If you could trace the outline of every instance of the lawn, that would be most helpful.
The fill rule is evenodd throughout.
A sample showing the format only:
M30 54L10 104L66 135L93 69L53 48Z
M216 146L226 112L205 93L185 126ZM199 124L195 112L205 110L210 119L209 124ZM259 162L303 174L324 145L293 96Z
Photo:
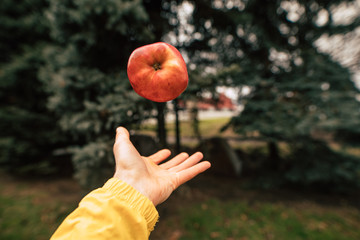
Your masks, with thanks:
M273 239L280 240L314 239L321 240L345 240L360 239L360 195L333 195L285 190L263 190L249 189L245 179L235 179L219 178L207 175L201 175L184 186L180 187L167 201L159 206L160 220L149 239L163 240L210 239L269 240ZM81 198L85 194L73 179L18 179L0 171L0 240L22 240L37 240L48 239L63 220L77 205ZM217 136L233 136L231 130L224 133L219 133L220 125L227 123L227 118L201 121L200 128L203 137ZM256 147L258 151L266 149L261 144L247 141L239 141L236 146L245 152L252 151ZM190 138L194 137L190 122L181 122L182 137ZM334 143L331 147L335 150L359 156L359 148L344 149ZM150 124L142 127L139 132L154 134L155 126ZM167 127L170 138L174 136L174 125L170 122ZM280 145L281 152L286 153L286 145Z
M0 240L19 240L23 239L30 240L42 240L49 239L51 235L63 220L76 206L81 196L81 192L73 189L80 189L70 180L59 180L43 179L39 180L25 179L16 179L0 171Z
M180 239L247 239L251 240L274 239L295 239L341 240L360 239L360 230L359 232L360 220L359 211L351 208L331 209L312 204L308 204L301 207L295 206L288 206L283 203L273 203L259 202L251 204L245 201L239 201L221 202L217 200L209 200L204 203L192 206L181 212L182 226L185 230Z
M54 230L57 224L59 224L61 220L67 212L60 206L56 207L51 203L45 203L41 205L35 204L32 197L28 196L21 198L0 196L0 239L4 240L31 239L37 240L48 239L50 235Z
M160 219L150 239L178 240L195 239L249 239L257 240L270 239L310 239L343 240L360 239L360 214L358 197L336 196L283 191L277 192L247 189L243 187L240 180L224 179L219 179L208 176L201 176L174 192L168 201L159 206ZM16 179L2 174L0 185L0 240L7 240L19 239L36 240L48 239L62 221L76 206L84 193L72 179L54 180L49 179L27 180Z
M322 194L314 192L303 192L292 190L262 190L248 189L242 180L238 180L222 178L213 178L209 176L202 176L178 190L164 205L160 205L159 210L161 218L153 234L151 239L168 239L195 240L210 239L229 240L233 239L246 240L268 240L272 239L281 240L300 240L304 239L331 240L351 240L360 239L360 195L348 195Z
M200 121L199 126L199 130L202 137L225 136L236 136L230 130L222 133L220 131L222 127L231 119L227 117L220 117L222 118L207 119ZM186 138L191 137L196 137L191 121L181 121L180 124L181 136ZM156 124L152 123L148 123L146 124L142 124L139 132L152 135L156 134ZM167 122L166 127L168 136L172 137L175 136L175 122Z
M246 153L252 152L255 150L266 154L267 142L259 140L250 141L237 135L230 127L224 131L220 129L230 121L230 117L222 117L220 118L207 119L199 121L199 131L202 138L217 137L222 137L233 140L228 142L233 148L238 149ZM191 121L180 121L180 128L182 141L181 142L182 146L193 148L197 146L199 142L196 138ZM356 157L360 157L360 148L352 146L344 146L338 143L329 140L328 145L334 151L347 154ZM156 123L147 123L141 125L139 129L135 131L137 133L156 136ZM166 125L168 140L171 144L175 142L175 122L167 122ZM284 142L279 142L278 145L281 157L286 157L290 152L288 144Z

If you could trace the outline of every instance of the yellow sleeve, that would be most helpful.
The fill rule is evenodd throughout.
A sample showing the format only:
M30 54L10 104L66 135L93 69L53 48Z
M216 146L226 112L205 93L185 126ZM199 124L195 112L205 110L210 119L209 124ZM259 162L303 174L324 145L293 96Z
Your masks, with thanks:
M131 186L124 182L114 178L107 181L103 187L93 191L83 198L79 204L78 208L69 215L59 227L51 238L51 240L105 239L124 239L129 240L136 239L143 240L148 238L158 219L158 213L155 207L151 201Z

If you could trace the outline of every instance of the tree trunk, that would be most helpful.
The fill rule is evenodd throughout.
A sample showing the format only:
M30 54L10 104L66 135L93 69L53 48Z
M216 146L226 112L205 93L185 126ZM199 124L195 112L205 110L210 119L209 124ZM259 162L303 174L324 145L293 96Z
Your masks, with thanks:
M157 132L159 143L162 149L163 148L167 148L168 144L167 143L167 137L165 123L165 104L167 103L156 103L157 109L157 121L158 125L157 128Z
M189 106L190 112L189 112L192 125L192 128L193 132L199 143L201 142L202 138L199 126L200 125L198 113L199 113L196 101L195 101Z
M178 105L178 101L176 98L174 101L175 120L175 127L176 141L175 150L176 154L179 154L181 150L180 128L179 113L178 115L179 110Z
M278 147L276 142L275 141L271 141L268 143L269 159L269 167L274 170L279 170L280 166L280 159Z

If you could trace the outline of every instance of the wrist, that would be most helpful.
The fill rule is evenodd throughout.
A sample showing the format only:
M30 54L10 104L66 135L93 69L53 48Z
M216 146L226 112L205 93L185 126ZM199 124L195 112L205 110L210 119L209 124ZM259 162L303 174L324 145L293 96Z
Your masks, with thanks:
M113 177L126 183L132 187L140 193L147 198L155 205L154 199L152 197L147 188L147 181L144 180L144 176L138 176L140 175L135 172L131 171L130 172L126 171L121 171L121 173L115 172L114 176Z

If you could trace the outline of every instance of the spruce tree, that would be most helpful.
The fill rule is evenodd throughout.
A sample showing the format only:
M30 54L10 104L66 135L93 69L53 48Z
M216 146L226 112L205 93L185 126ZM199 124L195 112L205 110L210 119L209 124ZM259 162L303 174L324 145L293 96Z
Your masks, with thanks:
M240 135L268 142L269 159L265 170L281 177L283 181L306 185L315 183L330 186L352 184L358 185L359 161L349 157L344 157L330 150L317 133L324 131L330 133L353 132L359 130L359 102L355 100L359 91L351 80L350 72L328 55L317 48L315 43L323 36L329 36L351 32L359 26L360 20L359 16L346 23L338 24L334 19L333 14L339 4L349 4L349 7L357 5L354 1L321 1L317 0L305 1L272 1L255 0L251 1L192 1L193 11L191 18L188 22L194 27L190 30L192 37L183 43L194 69L202 74L209 84L225 85L235 87L246 87L251 90L248 95L238 98L245 108L239 116L233 118L229 124ZM293 156L286 158L281 157L278 148L279 142L286 142L292 150Z
M61 136L56 129L56 120L46 107L47 96L37 76L37 70L45 63L41 55L42 49L49 41L48 28L43 11L47 8L47 1L43 0L21 1L3 0L0 5L0 127L1 131L0 144L0 164L4 165L6 169L18 173L46 173L53 172L54 162L52 153L61 142Z
M120 126L131 127L145 119L154 116L154 103L139 96L131 89L126 73L127 61L132 51L137 47L157 41L163 34L163 29L167 24L162 21L162 17L156 13L161 9L161 1L147 1L105 0L61 1L51 0L47 16L50 22L51 30L51 36L55 44L46 48L44 53L47 63L40 73L41 78L46 85L48 92L53 95L48 100L48 107L60 117L59 123L63 131L70 133L72 137L78 143L69 149L73 155L73 161L77 177L82 185L90 188L101 185L105 179L111 176L114 162L112 152L112 147L116 127Z

